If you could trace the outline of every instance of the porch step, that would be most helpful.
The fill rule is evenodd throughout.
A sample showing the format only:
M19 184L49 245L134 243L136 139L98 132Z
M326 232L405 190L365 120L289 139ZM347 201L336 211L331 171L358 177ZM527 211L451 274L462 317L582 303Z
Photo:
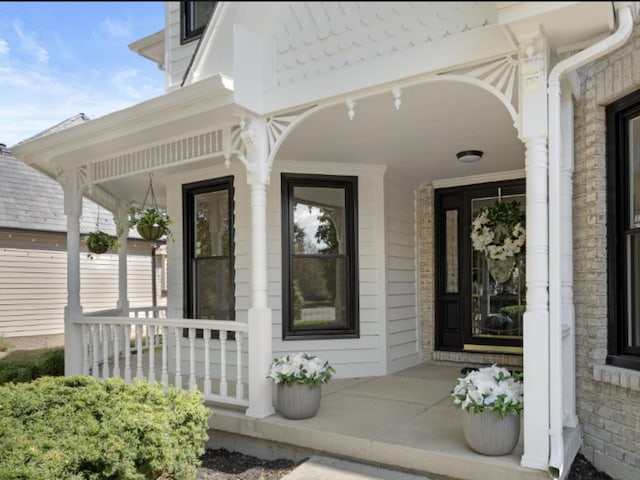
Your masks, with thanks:
M396 480L436 480L426 476L412 474L390 469L344 460L323 456L313 456L310 459L282 478L282 480Z

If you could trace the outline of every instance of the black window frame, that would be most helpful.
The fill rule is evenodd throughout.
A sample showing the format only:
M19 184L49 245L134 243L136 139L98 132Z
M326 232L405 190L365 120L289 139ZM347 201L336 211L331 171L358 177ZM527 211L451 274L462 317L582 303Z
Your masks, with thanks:
M625 228L625 219L630 218L629 205L630 185L629 178L629 134L628 129L630 120L640 117L640 89L606 106L606 124L607 220L608 300L608 347L606 363L617 367L640 370L640 347L628 347L625 339L628 332L627 319L629 313L627 309L628 297L627 281L629 262L626 244L627 236L640 234L640 228Z
M186 44L199 38L206 28L207 22L200 26L194 27L191 21L192 13L194 4L201 3L214 3L211 14L212 16L218 2L200 2L202 1L181 1L180 4L181 28L181 44Z
M289 340L348 338L359 338L359 325L358 232L358 176L341 176L310 174L281 173L282 240L282 340ZM313 326L297 327L293 325L293 276L292 259L296 256L309 255L293 253L293 212L295 205L293 191L295 187L342 188L345 193L345 235L348 237L345 242L345 255L339 254L346 259L346 308L347 326L342 326L317 328Z
M193 262L195 245L194 237L195 231L194 221L195 205L194 199L197 194L228 190L229 227L229 264L231 295L233 304L231 309L232 317L227 320L235 320L236 314L235 281L235 223L234 200L234 176L229 176L217 178L182 185L183 207L183 253L184 283L183 304L184 318L195 318L195 267ZM198 337L203 334L199 330Z

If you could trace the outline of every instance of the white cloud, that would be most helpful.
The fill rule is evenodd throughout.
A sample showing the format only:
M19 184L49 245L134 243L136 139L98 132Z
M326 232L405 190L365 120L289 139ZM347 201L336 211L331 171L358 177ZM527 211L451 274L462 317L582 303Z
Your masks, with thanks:
M129 20L115 21L108 17L102 22L103 29L111 36L120 38L123 37L128 37L131 35L132 29L131 21Z
M35 57L40 63L47 63L49 59L49 52L36 41L36 34L33 33L23 32L21 22L15 20L13 27L21 42L20 46L22 50Z
M10 50L8 42L1 38L0 39L0 54L7 54Z
M141 97L139 91L133 83L138 77L138 71L131 68L127 68L118 72L113 76L111 80L113 85L119 90L130 97L136 99Z

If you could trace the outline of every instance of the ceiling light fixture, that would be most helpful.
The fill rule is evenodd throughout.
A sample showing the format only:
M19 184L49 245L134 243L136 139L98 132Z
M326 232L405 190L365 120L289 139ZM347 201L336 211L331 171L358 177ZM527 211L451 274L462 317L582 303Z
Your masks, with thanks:
M470 163L478 161L482 158L483 152L479 150L468 150L462 151L457 153L456 156L459 161L465 163Z

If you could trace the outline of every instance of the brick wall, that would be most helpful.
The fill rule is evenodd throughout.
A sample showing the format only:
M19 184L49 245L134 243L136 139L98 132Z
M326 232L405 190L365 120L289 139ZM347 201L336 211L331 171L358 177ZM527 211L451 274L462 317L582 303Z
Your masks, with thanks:
M583 444L581 451L597 468L606 472L616 479L640 479L640 373L606 366L607 342L607 319L606 180L606 151L605 106L615 100L640 88L640 27L636 25L634 34L624 47L606 57L583 68L579 75L584 79L581 96L575 107L575 160L574 183L574 299L576 315L576 353L577 411L583 430Z

